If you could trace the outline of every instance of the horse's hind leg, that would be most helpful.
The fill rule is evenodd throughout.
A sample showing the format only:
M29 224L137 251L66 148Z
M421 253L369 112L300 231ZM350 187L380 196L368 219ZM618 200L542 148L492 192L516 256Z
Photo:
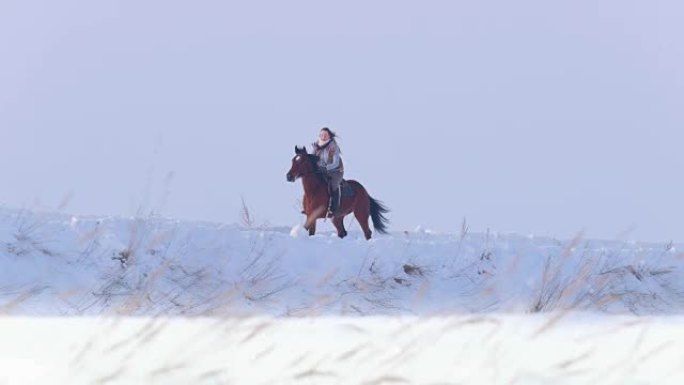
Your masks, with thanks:
M371 235L372 233L369 226L369 222L370 210L366 210L365 208L357 208L354 212L355 217L360 225L362 229L367 240L371 239Z
M347 232L344 227L344 224L343 217L339 216L337 216L333 218L333 224L335 227L340 238L345 238L343 237L347 236Z

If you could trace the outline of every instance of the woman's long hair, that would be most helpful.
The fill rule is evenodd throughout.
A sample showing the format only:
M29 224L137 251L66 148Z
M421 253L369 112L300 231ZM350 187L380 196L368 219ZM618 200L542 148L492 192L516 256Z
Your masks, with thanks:
M337 134L329 129L328 127L324 127L320 130L322 131L326 131L329 134L330 138L330 140L335 140L337 138Z

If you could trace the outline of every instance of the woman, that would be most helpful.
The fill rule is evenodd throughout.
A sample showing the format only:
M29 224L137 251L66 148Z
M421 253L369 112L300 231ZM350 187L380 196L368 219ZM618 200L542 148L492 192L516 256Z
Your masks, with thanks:
M326 175L331 193L331 195L328 212L328 216L335 216L340 206L341 196L340 185L342 181L344 172L343 163L340 155L341 153L336 140L337 135L328 128L325 127L320 130L319 136L319 140L313 144L314 154L319 157L319 161L318 165L321 171Z

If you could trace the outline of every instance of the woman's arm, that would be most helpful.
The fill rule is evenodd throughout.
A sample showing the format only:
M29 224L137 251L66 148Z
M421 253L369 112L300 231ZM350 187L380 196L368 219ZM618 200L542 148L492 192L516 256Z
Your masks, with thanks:
M340 153L339 148L336 142L332 142L328 147L328 155L326 160L325 158L326 166L327 170L333 170L339 167L340 163Z

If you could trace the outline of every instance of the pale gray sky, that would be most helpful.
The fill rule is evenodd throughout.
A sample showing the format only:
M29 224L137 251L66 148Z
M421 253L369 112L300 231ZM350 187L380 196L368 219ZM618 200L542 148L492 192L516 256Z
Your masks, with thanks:
M284 181L295 145L311 144L323 125L338 130L348 178L357 179L391 208L392 230L412 229L418 225L440 231L458 231L464 216L472 229L571 237L583 229L589 237L684 241L684 192L682 143L684 122L684 4L680 1L579 0L565 1L244 1L52 1L11 0L0 2L0 203L10 207L59 208L66 197L66 213L132 215L140 204L177 218L237 222L242 195L259 221L288 226L302 221L293 203L302 195L301 186Z

